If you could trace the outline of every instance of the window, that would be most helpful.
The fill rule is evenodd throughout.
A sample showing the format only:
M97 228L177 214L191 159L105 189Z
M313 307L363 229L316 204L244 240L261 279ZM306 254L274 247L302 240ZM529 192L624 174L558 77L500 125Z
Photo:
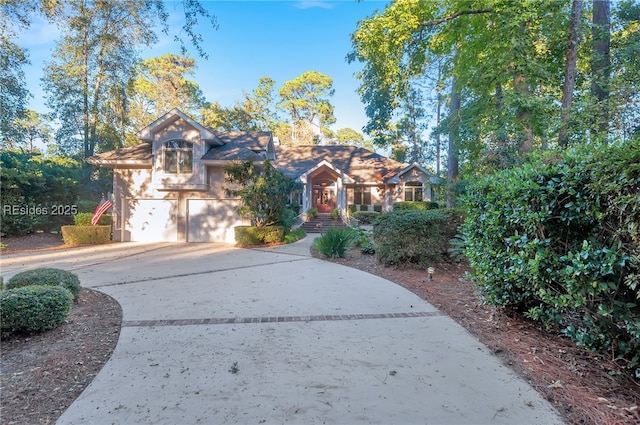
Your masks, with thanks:
M165 173L176 174L189 174L193 172L193 144L182 140L175 140L171 141L165 142L164 147L164 169Z
M354 187L354 204L359 205L371 205L371 187Z
M421 182L405 182L404 201L423 201L423 186Z

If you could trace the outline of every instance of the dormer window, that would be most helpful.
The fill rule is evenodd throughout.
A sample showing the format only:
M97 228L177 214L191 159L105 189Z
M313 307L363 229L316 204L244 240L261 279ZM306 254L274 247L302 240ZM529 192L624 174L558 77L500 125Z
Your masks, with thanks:
M164 172L170 174L191 174L193 171L193 144L182 140L173 140L164 143Z

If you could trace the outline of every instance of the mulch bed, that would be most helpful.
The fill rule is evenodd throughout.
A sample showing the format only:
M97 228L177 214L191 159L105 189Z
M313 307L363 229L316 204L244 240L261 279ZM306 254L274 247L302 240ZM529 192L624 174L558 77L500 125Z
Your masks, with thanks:
M44 333L29 335L16 335L2 340L2 356L0 360L1 372L0 381L2 385L1 400L0 423L32 425L41 424L53 424L90 383L110 357L118 340L122 318L122 312L119 304L112 298L103 293L83 288L65 322L60 326Z

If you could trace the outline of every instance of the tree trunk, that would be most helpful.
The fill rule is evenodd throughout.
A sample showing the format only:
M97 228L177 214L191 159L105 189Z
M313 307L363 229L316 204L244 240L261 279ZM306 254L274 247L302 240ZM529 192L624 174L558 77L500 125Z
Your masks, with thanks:
M441 167L441 142L440 133L439 130L436 134L436 176L440 177ZM438 89L437 98L437 111L436 124L436 128L440 129L441 117L442 97Z
M568 145L568 127L571 116L571 110L576 74L578 39L578 32L583 4L582 0L573 0L570 20L568 49L566 53L565 68L562 103L561 108L561 119L558 137L558 144L563 147Z
M610 23L610 0L593 0L592 32L593 42L593 53L591 66L592 78L591 91L596 100L596 110L594 115L593 132L600 137L606 137L609 127L609 110L608 106L609 90L609 84L611 68L610 47L611 32Z
M456 200L456 195L454 185L458 179L458 159L456 149L457 142L459 137L459 130L460 116L461 100L457 85L457 78L454 76L452 83L449 115L448 142L448 186L446 204L448 208L452 208L455 204Z
M437 101L437 105L436 128L439 130L441 122L441 111L442 107L443 97L441 93L442 73L442 68L440 64L438 67L438 78L436 83ZM436 133L436 176L440 178L441 166L441 145L440 130Z
M516 116L522 125L523 126L524 138L520 146L520 150L523 152L530 152L533 148L533 131L530 122L530 113L526 108L521 107L520 106L516 112ZM527 78L523 75L515 75L513 82L514 90L522 96L530 96L530 91L527 85Z

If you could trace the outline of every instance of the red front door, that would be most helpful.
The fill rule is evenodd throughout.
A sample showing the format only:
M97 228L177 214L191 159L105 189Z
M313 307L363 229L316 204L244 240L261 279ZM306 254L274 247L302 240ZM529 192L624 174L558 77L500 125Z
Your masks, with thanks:
M327 188L319 188L314 190L314 197L313 202L319 213L329 213L335 208L335 204L334 195L333 189Z

